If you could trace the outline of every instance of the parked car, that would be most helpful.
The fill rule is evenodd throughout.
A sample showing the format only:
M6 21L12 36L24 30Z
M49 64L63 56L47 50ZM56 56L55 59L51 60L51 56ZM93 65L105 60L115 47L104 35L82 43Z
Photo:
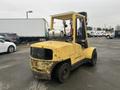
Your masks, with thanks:
M106 32L105 34L105 31L99 31L91 30L87 30L87 33L88 37L101 37L105 36Z
M106 38L109 39L113 39L115 37L115 33L113 32L106 32Z
M5 39L5 41L14 42L16 44L20 43L19 42L19 36L15 33L0 33L0 35L4 37Z
M5 39L5 37L0 35L0 39Z
M0 39L0 53L9 52L7 53L12 53L16 51L16 45L12 42L8 42L2 39Z

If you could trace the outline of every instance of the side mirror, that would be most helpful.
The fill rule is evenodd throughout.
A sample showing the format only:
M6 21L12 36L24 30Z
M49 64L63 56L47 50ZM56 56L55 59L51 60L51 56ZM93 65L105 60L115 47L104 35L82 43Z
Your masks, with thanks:
M69 26L67 24L63 25L65 26L65 28Z
M65 28L69 26L67 25L65 20L63 20L63 24Z
M48 28L48 31L50 31L50 28Z

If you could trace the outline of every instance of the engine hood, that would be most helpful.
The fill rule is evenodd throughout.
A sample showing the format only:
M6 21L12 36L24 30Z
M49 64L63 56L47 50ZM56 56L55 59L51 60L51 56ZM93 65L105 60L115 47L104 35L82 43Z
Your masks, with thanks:
M55 49L62 48L68 46L72 46L72 43L70 43L59 41L44 41L46 42L42 42L36 43L31 45L31 47L42 48Z

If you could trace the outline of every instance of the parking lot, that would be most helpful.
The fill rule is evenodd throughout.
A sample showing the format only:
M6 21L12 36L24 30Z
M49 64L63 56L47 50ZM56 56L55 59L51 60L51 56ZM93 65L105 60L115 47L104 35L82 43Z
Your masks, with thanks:
M18 46L17 52L10 54L1 54L0 57L0 90L120 90L120 39L114 39L96 38L90 38L89 40L90 46L92 46L97 47L98 57L98 61L96 66L94 67L92 67L84 65L81 66L77 69L73 71L70 77L64 84L60 84L53 81L35 80L32 75L29 64L30 63L29 56L29 46Z

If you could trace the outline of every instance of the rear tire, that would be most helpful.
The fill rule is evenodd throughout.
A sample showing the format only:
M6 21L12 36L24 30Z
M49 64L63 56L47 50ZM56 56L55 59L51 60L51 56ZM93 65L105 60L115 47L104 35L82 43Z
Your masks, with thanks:
M68 63L62 63L58 65L55 71L56 78L59 83L64 83L65 81L65 79L66 81L70 74L70 64Z
M13 46L9 46L8 49L8 53L13 53L15 51L15 47Z
M92 54L92 58L89 63L91 67L92 66L95 66L97 62L97 51L95 49Z

